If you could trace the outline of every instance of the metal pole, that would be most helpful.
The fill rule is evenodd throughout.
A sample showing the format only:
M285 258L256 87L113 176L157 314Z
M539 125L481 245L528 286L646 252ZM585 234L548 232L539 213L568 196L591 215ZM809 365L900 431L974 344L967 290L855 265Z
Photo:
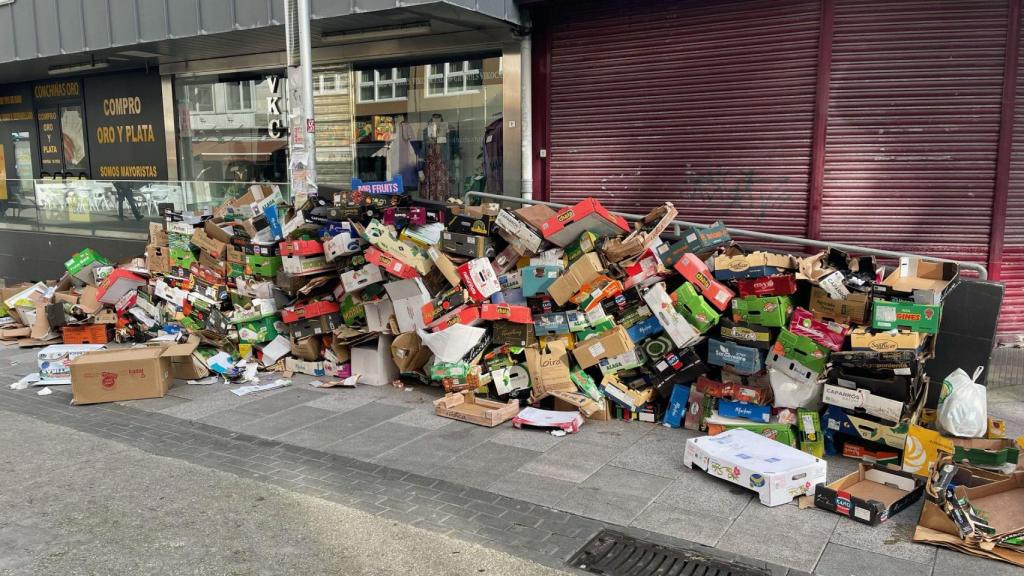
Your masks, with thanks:
M306 147L308 154L308 170L311 175L316 175L315 166L316 161L315 148L315 124L313 90L313 80L311 46L310 16L310 0L297 0L299 43L299 52L301 72L303 80L302 93L303 115L306 121L305 134Z
M521 119L520 123L521 141L521 197L525 199L532 199L533 195L532 118L532 76L531 67L532 59L531 32L528 20L523 26L520 44L520 78L521 90L520 99Z

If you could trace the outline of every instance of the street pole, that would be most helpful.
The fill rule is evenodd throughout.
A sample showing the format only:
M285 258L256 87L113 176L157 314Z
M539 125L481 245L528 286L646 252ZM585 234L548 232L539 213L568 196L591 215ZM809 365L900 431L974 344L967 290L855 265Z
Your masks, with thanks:
M289 142L290 155L289 172L293 203L297 207L301 206L309 196L316 194L316 161L315 138L316 126L314 109L310 22L311 18L309 0L284 0L286 13L286 38L288 58L290 137Z

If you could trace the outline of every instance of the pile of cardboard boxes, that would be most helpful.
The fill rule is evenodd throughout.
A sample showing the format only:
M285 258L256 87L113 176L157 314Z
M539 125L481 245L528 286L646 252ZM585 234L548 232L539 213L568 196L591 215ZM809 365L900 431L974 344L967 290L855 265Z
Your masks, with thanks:
M126 350L44 349L69 374L76 403L161 396L174 378L201 378L211 373L235 383L252 382L257 371L308 374L327 384L340 379L365 385L429 385L444 390L433 407L438 415L483 425L537 426L571 434L588 422L615 419L654 422L708 433L686 442L684 462L758 492L763 503L774 506L796 498L874 525L918 500L939 459L988 467L987 478L1005 477L1017 464L1017 446L993 419L985 438L959 439L940 435L924 405L929 384L922 365L933 354L944 298L959 280L957 265L905 257L893 267L833 249L809 256L748 248L734 242L722 222L665 235L678 212L668 203L632 224L591 198L557 211L542 205L514 207L433 203L365 188L321 194L298 208L286 205L277 189L254 186L242 197L200 212L166 213L166 223L152 225L145 258L114 265L88 249L74 255L61 282L8 288L3 294L9 320L0 335L38 345L62 334L65 343L100 345L111 339L147 345ZM863 460L858 472L825 486L826 452Z

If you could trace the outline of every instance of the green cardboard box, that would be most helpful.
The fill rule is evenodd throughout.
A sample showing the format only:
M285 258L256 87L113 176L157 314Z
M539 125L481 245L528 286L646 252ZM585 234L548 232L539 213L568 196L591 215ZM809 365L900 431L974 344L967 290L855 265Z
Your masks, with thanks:
M244 322L237 325L240 343L258 344L268 342L274 340L279 334L275 327L275 323L278 319L278 315L271 315L258 320L248 322Z
M819 373L824 371L829 358L830 350L806 337L795 334L783 328L773 348L773 352L791 360L797 361L807 368Z
M800 408L797 411L797 425L799 440L799 449L818 458L824 458L824 436L821 428L820 417L817 411Z
M718 324L721 315L697 292L695 287L690 282L685 282L671 294L675 309L693 326L703 333Z
M95 283L95 279L93 276L93 270L98 267L103 266L110 266L111 262L106 259L91 248L87 248L75 254L65 262L65 268L70 275L84 282L91 284Z
M197 261L193 252L187 248L171 248L169 251L169 258L170 266L177 266L187 270L191 265Z
M733 320L746 322L768 327L786 327L789 315L792 310L792 304L789 296L772 296L764 297L749 296L741 298L732 299Z
M248 275L257 276L265 278L271 278L275 277L282 264L282 260L280 256L245 255L246 262L245 267Z
M934 335L938 332L941 314L941 305L930 305L907 302L894 302L875 299L873 304L872 313L872 328L886 330L901 328Z
M564 249L564 254L570 265L583 256L588 253L593 252L596 248L599 238L594 232L588 230L584 232L578 238Z

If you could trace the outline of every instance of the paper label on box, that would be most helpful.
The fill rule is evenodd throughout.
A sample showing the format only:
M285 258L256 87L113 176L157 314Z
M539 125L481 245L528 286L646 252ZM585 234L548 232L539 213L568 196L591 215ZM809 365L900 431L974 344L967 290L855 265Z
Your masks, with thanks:
M875 317L877 321L892 323L896 322L897 310L895 307L875 307Z
M908 367L901 367L893 370L895 375L910 376L912 375L911 369Z
M604 353L605 351L603 344L599 342L592 345L588 348L588 352L591 356L596 357Z
M836 431L840 430L841 426L840 422L834 419L829 418L827 423L830 430L834 430Z
M845 287L844 282L845 278L843 274L837 271L818 281L820 287L826 291L832 299L846 299L850 294L849 290Z
M866 521L870 521L871 513L869 510L862 508L854 507L853 512L854 516L861 519Z
M730 295L725 292L718 292L713 298L715 301L720 302L724 305L728 300Z

